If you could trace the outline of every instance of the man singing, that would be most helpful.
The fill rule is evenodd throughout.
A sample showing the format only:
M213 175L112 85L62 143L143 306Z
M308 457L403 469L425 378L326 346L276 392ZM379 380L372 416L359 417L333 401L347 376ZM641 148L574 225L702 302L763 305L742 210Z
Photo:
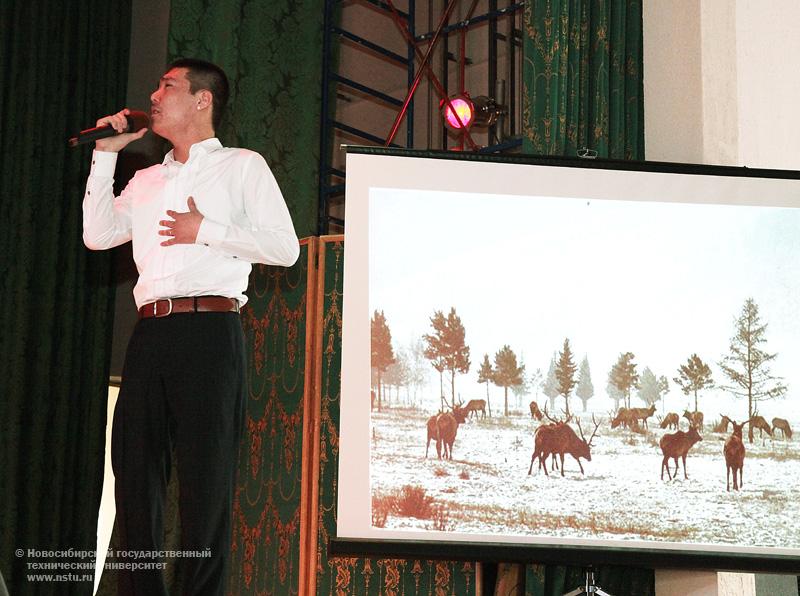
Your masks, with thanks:
M215 135L228 99L228 80L218 66L197 59L181 59L171 64L151 97L151 129L174 146L160 164L138 171L118 198L113 195L113 177L118 151L147 132L126 133L128 109L96 121L98 126L108 124L121 134L97 141L83 204L85 245L92 250L109 249L131 240L139 277L133 293L140 315L128 347L113 424L112 453L120 549L149 555L163 549L163 510L172 447L177 453L183 552L211 555L182 557L185 594L209 596L224 594L231 542L231 514L238 446L244 413L245 363L243 336L238 311L245 302L251 263L291 266L299 256L299 244L285 201L268 165L259 154L245 149L223 147ZM148 569L119 570L119 595L166 596L167 592L160 564Z

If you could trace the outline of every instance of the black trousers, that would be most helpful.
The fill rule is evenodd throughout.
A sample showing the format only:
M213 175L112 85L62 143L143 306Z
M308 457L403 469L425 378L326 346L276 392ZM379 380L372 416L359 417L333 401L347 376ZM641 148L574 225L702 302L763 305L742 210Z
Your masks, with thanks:
M238 313L179 313L162 318L142 319L137 323L126 354L121 387L114 415L112 438L112 463L115 475L115 492L120 550L128 552L127 563L138 563L135 569L119 569L119 596L167 596L163 572L163 559L150 557L163 549L163 524L165 495L170 471L170 451L174 447L177 455L182 551L177 567L183 575L184 595L224 595L231 547L233 489L244 410L245 357L243 335Z

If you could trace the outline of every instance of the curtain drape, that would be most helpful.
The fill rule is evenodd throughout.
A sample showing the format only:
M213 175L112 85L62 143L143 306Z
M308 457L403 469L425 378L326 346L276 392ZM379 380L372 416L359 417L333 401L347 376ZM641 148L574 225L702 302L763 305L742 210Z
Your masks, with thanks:
M317 220L323 12L322 2L311 0L173 0L171 6L168 51L169 58L192 57L210 60L223 67L231 81L231 95L228 113L219 133L223 144L244 147L260 152L268 162L284 194L299 238L316 234Z
M75 552L95 550L97 514L102 485L109 355L113 316L113 292L110 285L110 253L92 253L83 246L81 205L91 148L69 149L65 139L125 103L131 16L131 0L85 0L79 3L38 0L9 0L0 7L0 145L3 151L0 178L0 285L0 475L0 567L11 594L91 594L92 581L35 581L26 577L34 564L63 562L85 565L93 562L89 556ZM63 567L39 573L93 575L92 569Z
M596 152L599 157L644 160L642 0L537 0L526 4L523 15L523 150L527 153L572 156L585 147Z

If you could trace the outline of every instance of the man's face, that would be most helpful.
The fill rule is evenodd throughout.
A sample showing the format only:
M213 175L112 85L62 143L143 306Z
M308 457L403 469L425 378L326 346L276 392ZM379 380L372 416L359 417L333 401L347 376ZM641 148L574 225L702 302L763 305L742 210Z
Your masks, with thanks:
M197 100L196 95L190 92L190 82L186 77L188 70L184 68L173 68L162 76L157 89L151 95L151 129L158 135L168 139L172 138L175 132L184 130L190 125L197 110Z

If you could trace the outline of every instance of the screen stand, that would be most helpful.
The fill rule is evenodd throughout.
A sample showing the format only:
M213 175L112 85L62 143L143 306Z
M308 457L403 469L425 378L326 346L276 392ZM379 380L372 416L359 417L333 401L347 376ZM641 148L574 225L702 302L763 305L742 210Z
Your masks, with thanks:
M603 596L611 596L611 595L595 584L594 571L592 567L588 567L585 572L585 583L583 587L579 587L567 593L563 594L563 596L590 596L594 595Z

